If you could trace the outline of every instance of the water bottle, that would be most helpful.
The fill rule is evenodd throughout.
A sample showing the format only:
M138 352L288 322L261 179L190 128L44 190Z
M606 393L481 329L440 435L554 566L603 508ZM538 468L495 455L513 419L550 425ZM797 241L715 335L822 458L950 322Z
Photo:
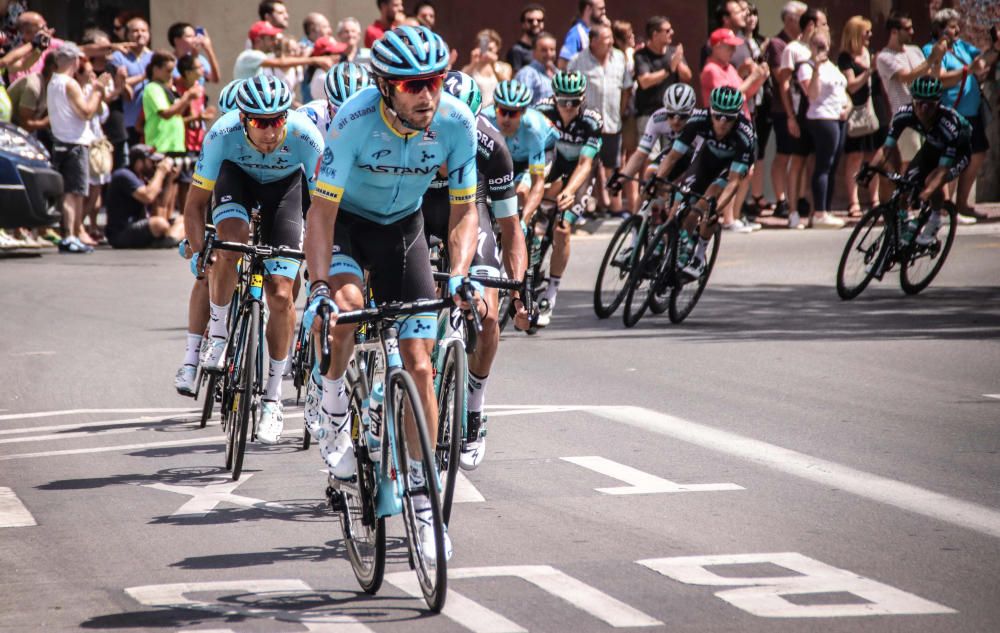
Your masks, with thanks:
M910 244L917 231L918 225L919 223L918 218L914 218L905 223L902 230L900 241L903 246Z
M541 236L534 234L531 238L531 255L529 261L529 266L534 267L540 262L541 255L540 250L542 240Z
M572 210L568 210L563 212L563 219L566 225L571 228L575 225L579 217L577 213Z
M368 448L370 459L374 462L380 461L380 440L382 429L384 409L384 383L377 383L373 387L367 411L367 424L365 425L366 441Z
M690 257L692 241L691 237L685 228L680 231L678 243L679 243L678 264L682 266L686 265Z

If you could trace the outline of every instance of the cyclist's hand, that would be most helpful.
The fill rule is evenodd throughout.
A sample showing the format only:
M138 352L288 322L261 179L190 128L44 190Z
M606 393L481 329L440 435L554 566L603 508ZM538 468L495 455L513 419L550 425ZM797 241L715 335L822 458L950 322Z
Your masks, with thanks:
M624 178L620 171L616 170L609 179L606 185L606 189L613 194L617 194L622 191Z
M339 313L339 309L330 297L330 289L328 285L324 283L314 283L311 293L308 306L306 310L303 314L303 325L306 329L310 329L316 333L321 335L322 318L317 319L317 316L321 316L321 312L325 310L329 311L331 324L335 322Z
M860 170L856 175L855 180L858 184L866 188L870 182L872 178L872 174L867 163L863 163Z
M556 197L557 206L558 210L563 211L567 210L572 206L575 199L575 192L568 192L564 189Z
M453 302L463 310L468 311L472 309L471 303L462 297L470 297L478 304L482 303L481 294L482 296L483 287L479 282L470 281L467 277L460 275L454 275L449 278L448 285L448 293L452 298Z
M181 257L185 259L191 259L196 252L192 247L189 240L186 238L179 243L178 247L178 251Z
M523 331L529 330L531 323L530 316L527 311L523 302L520 297L519 297L512 300L511 304L514 311L514 324L516 329Z

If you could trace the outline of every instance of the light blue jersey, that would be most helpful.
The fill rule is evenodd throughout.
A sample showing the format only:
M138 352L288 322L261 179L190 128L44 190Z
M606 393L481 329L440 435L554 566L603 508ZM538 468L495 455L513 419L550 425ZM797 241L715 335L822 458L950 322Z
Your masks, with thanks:
M467 106L449 94L442 93L437 111L428 129L404 135L396 131L389 123L389 114L376 87L367 87L354 95L340 107L328 131L315 195L340 204L340 209L380 224L391 224L418 211L424 194L442 163L449 166L448 188L451 204L475 201L477 181L476 158L477 143L475 118Z
M533 175L544 175L546 164L545 152L554 146L559 134L544 115L529 106L522 114L517 132L512 136L503 136L509 150L515 166L515 176L519 170L518 167L527 164L528 172ZM495 105L490 105L482 111L482 115L499 129L496 112Z

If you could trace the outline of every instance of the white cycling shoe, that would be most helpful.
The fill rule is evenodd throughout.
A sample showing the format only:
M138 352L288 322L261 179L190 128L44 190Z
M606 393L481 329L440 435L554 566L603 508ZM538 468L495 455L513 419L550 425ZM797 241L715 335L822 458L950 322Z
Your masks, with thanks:
M418 547L425 558L432 564L436 564L438 558L432 523L432 512L429 506L424 510L417 510L415 514L418 527ZM452 544L447 530L447 526L443 526L443 542L446 562L453 557ZM415 495L414 504L421 498L427 499L425 495Z
M283 428L283 409L281 403L273 401L262 401L261 416L256 436L259 441L264 444L276 444L280 439Z
M322 397L322 386L318 381L318 377L314 372L310 372L309 378L307 380L306 395L303 412L304 420L308 431L314 440L319 440L320 422L320 416Z
M470 439L462 446L459 465L464 470L471 471L477 469L484 459L486 452L486 432L485 419L481 412L475 412L469 411L467 419L468 436Z
M223 366L225 357L226 345L226 340L212 337L205 347L204 352L201 358L201 365L205 371L216 373L221 373Z
M341 430L335 430L329 414L321 409L319 425L318 440L321 455L330 473L334 478L347 480L352 478L356 471L356 460L354 450L346 418Z
M195 397L197 370L195 366L184 364L176 371L174 384L178 394L186 396Z

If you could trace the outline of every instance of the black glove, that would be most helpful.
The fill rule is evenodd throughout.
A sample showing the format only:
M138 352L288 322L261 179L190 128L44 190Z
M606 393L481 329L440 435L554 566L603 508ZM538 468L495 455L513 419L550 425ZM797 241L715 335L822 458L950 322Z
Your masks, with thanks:
M623 188L624 177L617 169L610 177L606 185L606 189L613 194L617 194L621 192Z

